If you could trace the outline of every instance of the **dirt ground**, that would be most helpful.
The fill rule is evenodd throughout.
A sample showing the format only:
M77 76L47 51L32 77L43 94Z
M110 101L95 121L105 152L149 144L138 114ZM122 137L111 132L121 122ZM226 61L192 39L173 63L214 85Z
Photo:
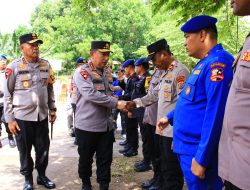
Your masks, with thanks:
M58 107L58 117L54 127L53 141L51 139L49 163L47 170L47 176L56 183L56 189L61 190L76 190L81 189L81 182L78 177L77 167L78 165L78 158L77 147L73 144L74 138L70 137L68 134L67 122L66 105L60 104ZM139 173L134 171L133 166L135 162L142 159L141 150L139 148L139 155L131 158L127 158L118 153L118 150L122 148L119 144L122 140L118 131L116 134L116 141L114 144L112 171L112 177L110 185L110 190L139 190L142 182L151 178L153 174L152 171ZM7 135L4 130L1 138L3 146L0 150L0 190L22 190L24 179L19 172L19 157L17 148L10 148L8 144ZM98 190L99 186L96 182L96 175L95 173L96 167L93 163L93 173L92 180L93 190ZM33 172L34 184L34 188L40 190L47 189L42 186L36 184L36 171ZM35 157L33 151L32 153L33 158Z

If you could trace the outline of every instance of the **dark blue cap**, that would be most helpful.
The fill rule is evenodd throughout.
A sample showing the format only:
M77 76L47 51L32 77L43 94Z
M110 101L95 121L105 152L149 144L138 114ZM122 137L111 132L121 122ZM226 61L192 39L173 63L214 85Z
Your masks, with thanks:
M146 58L141 58L137 60L134 64L134 66L138 66L144 64L142 63L147 63L148 61L147 62Z
M76 62L77 64L86 63L88 61L84 58L81 57L77 59Z
M6 59L7 61L7 57L5 55L1 55L0 58L1 59Z
M125 61L122 65L123 69L124 68L130 65L134 65L135 61L134 59L129 59Z
M193 32L197 32L205 28L215 25L217 21L217 19L213 17L205 15L201 15L194 17L187 21L181 28L181 30L185 33Z

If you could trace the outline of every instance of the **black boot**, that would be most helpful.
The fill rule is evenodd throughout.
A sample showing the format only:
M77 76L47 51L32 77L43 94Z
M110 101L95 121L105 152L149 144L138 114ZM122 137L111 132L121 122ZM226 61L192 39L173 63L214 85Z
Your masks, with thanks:
M130 148L130 146L126 145L124 148L124 149L119 150L119 153L123 154L127 152Z
M92 190L92 186L90 184L86 184L84 185L83 183L81 190Z
M139 154L138 153L137 149L133 148L130 148L128 151L123 154L124 156L129 157L135 156Z
M27 175L29 176L25 176L25 181L24 185L23 190L33 190L33 176L31 175Z
M42 185L47 188L50 189L54 189L56 187L55 183L52 182L49 178L44 175L44 176L39 175L38 177L37 175L37 183L38 185Z

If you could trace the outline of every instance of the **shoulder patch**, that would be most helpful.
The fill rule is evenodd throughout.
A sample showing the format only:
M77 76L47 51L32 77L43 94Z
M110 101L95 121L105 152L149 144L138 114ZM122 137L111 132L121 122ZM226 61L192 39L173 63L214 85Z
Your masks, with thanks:
M12 73L13 72L11 68L6 68L5 72L5 76L7 80L11 75Z
M246 52L244 52L242 57L241 60L244 61L250 62L250 52L248 51Z
M225 68L226 66L227 65L219 62L217 62L212 64L211 63L210 68L219 67Z
M178 84L184 84L186 79L186 77L184 76L180 76L176 77L176 80Z
M218 82L223 80L224 78L224 72L223 68L215 68L210 71L212 72L211 75L210 80L214 82Z
M81 70L80 73L85 80L87 80L89 75L88 71L84 69L85 70Z

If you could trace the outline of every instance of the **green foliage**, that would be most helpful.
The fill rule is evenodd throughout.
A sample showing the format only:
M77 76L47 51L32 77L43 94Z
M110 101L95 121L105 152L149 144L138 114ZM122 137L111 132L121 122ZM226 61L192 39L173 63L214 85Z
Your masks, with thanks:
M113 0L44 0L36 9L32 15L31 20L32 30L25 27L21 26L12 34L0 35L0 41L1 53L5 53L14 58L20 56L18 37L24 33L35 31L45 43L40 47L41 53L41 57L48 59L59 59L64 61L62 72L66 72L71 73L75 68L75 60L79 57L89 58L90 43L94 40L106 40L111 41L111 48L114 53L111 54L110 61L114 60L122 62L129 58L138 58L147 56L146 46L151 43L162 38L167 40L175 57L191 69L197 61L188 56L184 47L184 39L183 34L180 30L181 25L193 16L203 14L213 15L218 18L218 22L219 42L223 44L224 48L234 54L238 51L248 32L247 21L244 19L238 19L232 15L228 0L198 0L194 1L186 0L120 0L121 1Z
M202 14L211 14L215 13L222 7L226 5L227 1L228 0L197 0L193 1L187 0L152 0L151 2L152 6L152 10L154 15L160 11L161 9L164 11L168 11L170 15L171 14L174 15L178 15L178 23L184 22L185 21L194 16L196 16Z

